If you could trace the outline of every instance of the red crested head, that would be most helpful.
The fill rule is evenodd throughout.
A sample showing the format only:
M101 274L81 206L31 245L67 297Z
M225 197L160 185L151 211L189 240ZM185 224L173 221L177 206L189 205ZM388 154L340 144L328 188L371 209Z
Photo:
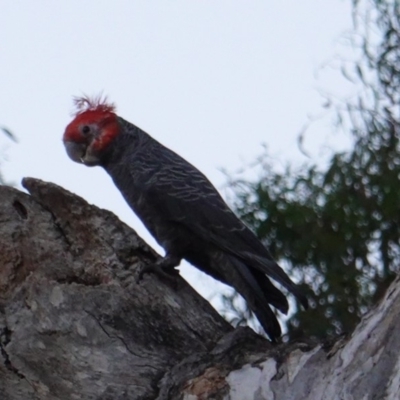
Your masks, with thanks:
M111 144L115 138L120 132L120 128L115 111L115 105L107 102L107 98L100 96L93 98L84 97L74 97L74 102L76 109L74 113L74 118L67 127L63 136L63 140L67 153L72 160L90 166L101 164L101 157Z
M73 99L75 107L75 111L72 115L76 116L85 112L89 111L106 112L115 113L116 107L114 103L109 103L107 97L103 97L101 94L96 97L91 98L87 96L79 97L74 97Z

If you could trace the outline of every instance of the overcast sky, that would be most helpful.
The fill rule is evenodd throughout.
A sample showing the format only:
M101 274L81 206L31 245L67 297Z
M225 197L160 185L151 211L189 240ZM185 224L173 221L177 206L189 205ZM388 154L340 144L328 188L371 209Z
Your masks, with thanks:
M340 93L343 83L338 71L319 68L344 50L339 41L340 36L351 27L350 0L142 0L30 1L1 1L0 11L0 125L5 125L17 135L19 143L13 144L4 136L0 135L0 149L7 157L0 163L4 176L18 185L24 175L54 182L83 197L90 202L115 213L161 253L162 251L134 216L105 172L99 168L89 168L73 163L66 155L61 140L64 129L71 119L72 96L104 92L116 104L119 115L144 129L162 143L180 154L205 173L219 189L227 182L220 168L234 171L250 162L262 152L261 143L267 144L278 163L307 161L298 149L296 137L309 116L319 112L322 101L318 89L327 89ZM336 148L346 146L346 138L338 135L332 137L328 121L306 136L305 145L316 161L321 157L320 147L327 141ZM183 274L209 299L216 287L193 271L191 267L183 266Z

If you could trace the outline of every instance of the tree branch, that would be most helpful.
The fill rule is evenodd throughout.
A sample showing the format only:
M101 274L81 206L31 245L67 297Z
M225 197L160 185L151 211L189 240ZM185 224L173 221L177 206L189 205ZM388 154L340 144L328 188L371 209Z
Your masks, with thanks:
M380 304L365 316L351 337L338 339L330 345L305 341L274 346L248 328L233 329L179 276L164 280L155 275L148 275L138 284L135 277L140 265L154 262L159 256L139 238L134 231L109 212L87 204L84 200L53 184L29 178L22 181L30 195L9 187L0 187L0 392L4 400L55 399L254 399L397 399L400 387L400 280L396 280Z

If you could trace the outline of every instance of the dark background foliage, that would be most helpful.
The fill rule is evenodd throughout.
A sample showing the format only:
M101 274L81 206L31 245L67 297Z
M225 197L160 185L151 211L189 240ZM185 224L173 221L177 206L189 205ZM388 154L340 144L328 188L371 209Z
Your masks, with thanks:
M4 135L10 139L15 142L17 142L17 138L16 137L7 127L1 126L0 125L0 130ZM9 185L10 183L6 181L0 171L0 185L4 185L8 184ZM1 157L0 159L0 167L1 165Z
M328 99L327 103L335 118L335 126L351 134L353 146L347 151L333 154L325 168L310 164L297 168L289 165L284 172L278 172L266 152L258 161L258 167L262 171L258 180L248 181L232 178L230 184L236 195L234 203L236 211L267 245L274 256L304 288L310 300L310 309L306 311L298 307L287 323L289 337L310 336L323 338L351 331L365 312L381 297L399 269L400 249L399 239L400 233L400 148L399 143L400 121L400 7L398 1L353 1L353 15L354 29L350 37L353 50L358 56L354 63L343 62L341 72L344 78L361 88L357 96L341 101ZM251 317L249 310L241 310L236 307L237 294L224 297L226 313L235 316L230 319L238 323Z

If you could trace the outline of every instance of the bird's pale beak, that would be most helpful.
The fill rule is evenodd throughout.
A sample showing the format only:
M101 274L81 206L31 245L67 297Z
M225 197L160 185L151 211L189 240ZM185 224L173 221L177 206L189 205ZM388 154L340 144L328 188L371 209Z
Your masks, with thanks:
M79 163L83 163L82 159L84 156L86 152L87 145L83 143L79 143L68 141L64 141L64 145L67 153L70 158L74 161Z
M68 155L72 160L78 163L81 163L87 166L95 166L99 165L99 159L93 150L91 146L89 146L85 143L78 143L70 141L64 141L65 148Z

